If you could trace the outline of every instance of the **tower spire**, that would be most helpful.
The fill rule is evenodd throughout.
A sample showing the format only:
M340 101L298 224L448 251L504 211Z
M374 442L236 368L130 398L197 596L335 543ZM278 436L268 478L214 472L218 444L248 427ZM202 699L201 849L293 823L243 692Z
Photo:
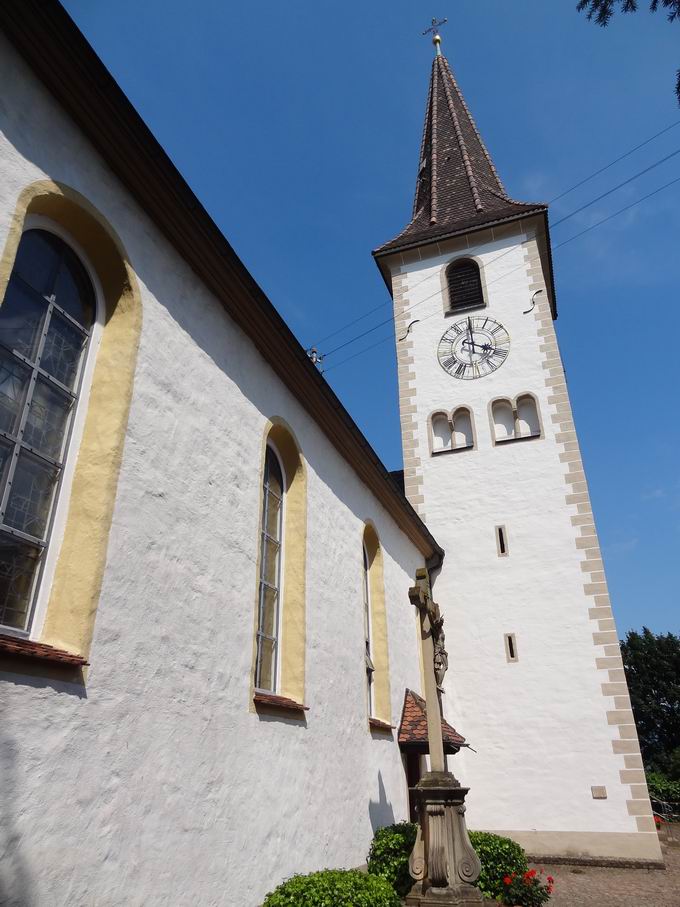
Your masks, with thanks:
M441 52L441 37L437 29L447 21L432 19L432 24L423 34L432 33L435 54L432 66L414 202L412 220L397 237L376 250L377 255L419 245L452 235L532 213L546 210L546 205L517 202L508 196L478 130L447 60Z

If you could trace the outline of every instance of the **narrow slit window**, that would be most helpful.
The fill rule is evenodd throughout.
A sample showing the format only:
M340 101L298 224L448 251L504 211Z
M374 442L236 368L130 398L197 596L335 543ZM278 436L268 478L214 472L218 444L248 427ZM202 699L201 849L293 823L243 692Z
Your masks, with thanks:
M506 657L508 662L514 662L518 661L517 645L516 641L515 634L506 634L504 638L505 640L505 645Z
M503 526L496 526L496 535L498 555L502 557L507 556L509 552L507 536L507 529Z

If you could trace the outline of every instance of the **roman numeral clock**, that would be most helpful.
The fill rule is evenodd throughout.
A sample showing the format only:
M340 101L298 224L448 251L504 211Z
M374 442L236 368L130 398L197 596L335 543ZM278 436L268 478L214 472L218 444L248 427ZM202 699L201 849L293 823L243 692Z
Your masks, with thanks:
M490 374L501 366L508 356L510 345L510 337L504 326L491 318L478 316L465 318L455 323L444 333L439 342L437 352L438 360L443 369L454 378L469 380L482 377Z

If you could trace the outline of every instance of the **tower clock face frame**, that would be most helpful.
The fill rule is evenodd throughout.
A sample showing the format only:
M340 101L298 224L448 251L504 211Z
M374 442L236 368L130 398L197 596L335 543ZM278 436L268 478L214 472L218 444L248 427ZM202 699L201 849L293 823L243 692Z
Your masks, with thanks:
M466 317L452 324L442 336L438 344L437 355L441 367L452 377L463 380L471 380L487 376L499 368L507 359L510 348L510 337L506 329L502 324L487 316L479 315Z

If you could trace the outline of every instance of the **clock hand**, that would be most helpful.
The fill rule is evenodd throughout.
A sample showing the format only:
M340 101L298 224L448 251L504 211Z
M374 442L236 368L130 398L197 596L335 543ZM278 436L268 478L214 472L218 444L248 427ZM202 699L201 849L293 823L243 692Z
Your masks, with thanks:
M471 320L469 315L467 320L468 326L468 331L470 347L471 347L469 352L470 358L470 363L472 366L473 360L473 356L475 344L474 341L472 330Z

